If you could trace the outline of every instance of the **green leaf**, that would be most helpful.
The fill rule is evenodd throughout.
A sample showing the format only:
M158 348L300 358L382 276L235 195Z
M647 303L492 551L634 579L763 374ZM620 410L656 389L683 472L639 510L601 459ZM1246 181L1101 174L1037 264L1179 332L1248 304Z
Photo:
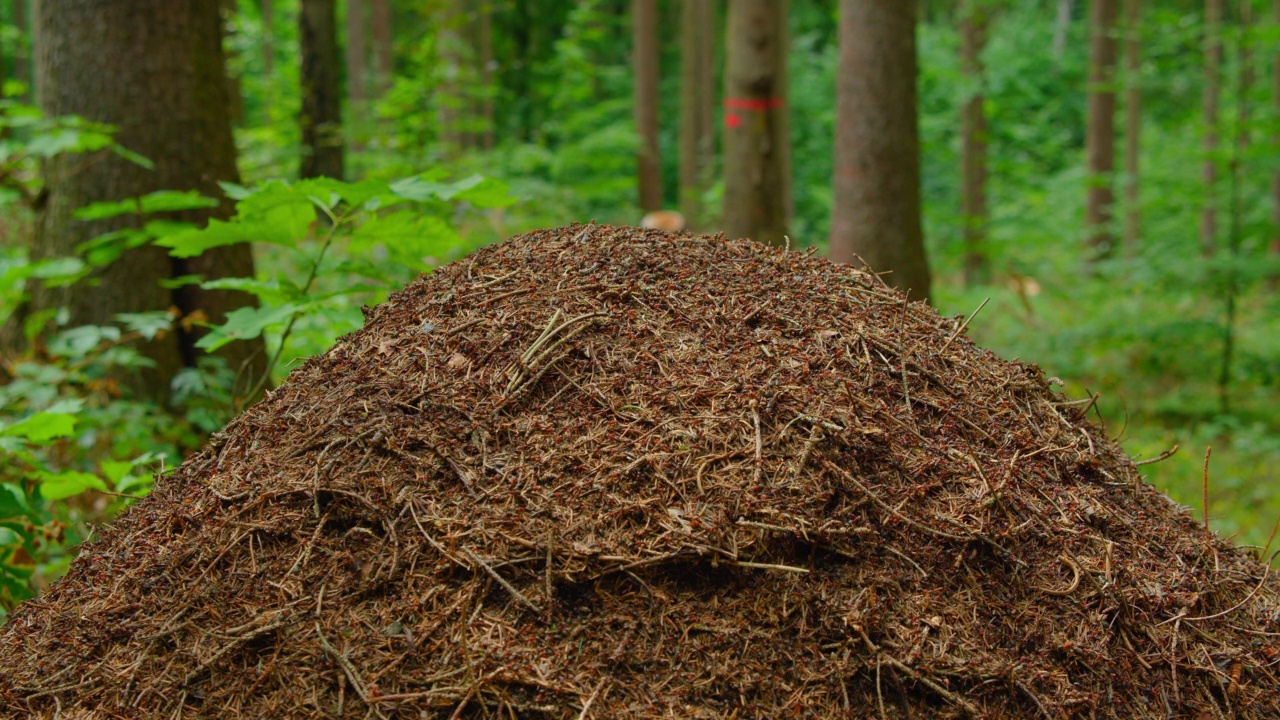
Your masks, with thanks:
M117 484L128 475L134 466L134 462L124 461L112 461L108 460L100 463L100 468L103 474L113 485Z
M302 290L294 283L286 279L282 282L278 276L274 276L268 279L248 278L220 278L199 283L202 288L210 290L236 290L253 294L266 304L276 304L286 301L300 299Z
M80 279L87 268L86 263L79 258L71 257L64 257L41 261L28 266L27 271L30 277L45 279L46 285L55 286L70 284Z
M107 490L106 484L100 478L93 474L80 471L70 470L56 473L41 473L40 493L46 500L59 500L74 496L91 489Z
M244 199L254 192L245 186L230 182L220 181L218 184L225 194L232 200L237 202Z
M41 412L16 423L0 429L0 437L15 437L24 438L34 443L44 443L56 438L69 436L73 433L76 422L76 417L70 414Z
M6 527L0 526L0 547L15 545L22 542L22 537L16 532Z
M282 325L299 307L293 304L285 304L279 306L262 308L242 307L228 313L226 322L214 328L197 342L196 346L211 352L233 341L257 338L267 328L276 325Z
M169 190L163 190L144 195L141 199L141 209L143 213L179 212L183 211L218 207L221 203L216 199L205 196L194 190L181 191Z
M26 496L21 487L14 483L0 483L0 518L7 518L24 516L30 514L30 509Z
M129 198L124 200L97 202L80 208L73 212L73 217L78 219L88 221L105 219L128 214L135 214L141 211L139 199L135 198Z
M151 340L158 336L161 332L169 330L173 323L173 316L167 311L160 310L140 313L121 313L114 316L116 320L122 323L129 332L136 332L146 339Z
M203 280L203 276L196 274L189 274L160 280L158 283L161 287L168 289L175 289L195 284L200 284Z
M516 202L517 198L511 194L508 186L502 181L492 178L484 178L473 186L457 193L455 199L465 201L479 208L496 208L510 206Z

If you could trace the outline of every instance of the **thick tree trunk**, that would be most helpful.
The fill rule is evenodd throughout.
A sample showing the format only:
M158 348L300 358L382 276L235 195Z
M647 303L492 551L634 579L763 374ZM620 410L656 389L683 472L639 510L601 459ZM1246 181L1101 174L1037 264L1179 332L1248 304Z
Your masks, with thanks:
M1116 0L1090 0L1090 59L1086 145L1088 184L1086 202L1086 225L1088 241L1097 257L1107 257L1114 251L1115 240L1111 225L1113 217L1114 195L1113 189L1116 93L1115 84L1118 44L1115 36L1118 12Z
M663 197L658 138L659 68L658 25L658 0L631 0L632 22L634 85L634 116L639 142L637 161L638 201L642 213L654 212L662 207Z
M748 237L763 243L781 247L786 244L790 181L786 62L787 0L729 0L727 23L727 59L725 76L724 193L723 220L725 231L732 237Z
M984 104L985 73L981 56L985 44L988 23L987 10L982 0L968 0L962 10L961 44L962 48L962 70L970 93L962 108L962 194L961 211L963 226L964 260L964 276L966 285L972 286L986 281L988 272L985 244L986 240L987 214L986 190L988 130Z
M1141 124L1141 90L1140 86L1141 68L1141 0L1125 0L1127 37L1125 54L1126 76L1125 129L1125 207L1124 240L1127 253L1132 256L1138 252L1141 230L1141 213L1139 191L1139 163Z
M111 155L62 155L46 162L47 198L39 214L31 254L33 260L74 255L76 246L103 233L139 223L137 218L122 217L86 223L72 217L75 210L92 202L120 200L163 189L193 189L209 196L222 197L217 181L237 181L221 38L219 0L45 0L37 5L35 24L39 39L36 59L38 93L43 111L50 116L73 114L118 126L117 141L155 162L150 171ZM158 281L195 273L208 278L253 275L253 261L247 244L213 250L191 260L171 259L163 248L148 246L128 251L118 261L94 273L95 282L56 288L33 285L30 301L3 330L0 345L13 349L22 345L21 320L54 308L67 308L71 324L111 325L117 313L176 310L186 316L201 314L219 323L230 310L253 303L251 297L238 292L164 289ZM163 400L175 373L196 359L193 333L179 329L139 347L156 364L121 379L141 395ZM219 354L254 380L265 367L260 341L231 343ZM226 205L214 210L182 213L181 219L201 223L211 215L226 217L230 208Z
M245 119L245 106L241 78L229 68L226 74L227 90L230 117L233 127L242 127ZM234 37L235 29L234 18L237 11L236 0L221 0L221 26L224 40L223 44L224 48L235 46ZM224 50L228 55L228 65L235 65L235 57L230 50Z
M880 0L840 0L840 58L837 84L834 195L830 249L832 260L849 263L858 255L877 272L889 272L886 281L923 301L930 293L930 276L924 248L921 214L919 134L917 120L917 64L914 2L891 3Z
M1204 148L1205 156L1202 167L1205 201L1201 214L1200 235L1202 250L1206 255L1212 255L1217 249L1217 191L1219 135L1219 98L1220 94L1223 52L1221 33L1223 14L1223 0L1205 0L1205 80L1202 102L1202 110L1205 127Z
M367 63L368 51L366 42L368 29L365 0L347 0L346 9L346 85L349 108L349 116L358 123L364 114L367 97Z
M324 177L339 179L344 178L343 143L341 116L340 64L337 37L335 0L302 0L299 15L299 32L301 63L302 109L300 120L302 139L302 156L299 173L301 178Z
M374 48L375 70L375 85L377 98L383 96L390 88L393 78L394 66L393 43L393 12L391 0L370 0L372 35Z
M685 0L681 6L680 30L681 40L681 88L679 142L680 162L680 210L690 227L700 229L706 225L706 212L702 201L710 179L709 174L714 154L714 52L715 0Z

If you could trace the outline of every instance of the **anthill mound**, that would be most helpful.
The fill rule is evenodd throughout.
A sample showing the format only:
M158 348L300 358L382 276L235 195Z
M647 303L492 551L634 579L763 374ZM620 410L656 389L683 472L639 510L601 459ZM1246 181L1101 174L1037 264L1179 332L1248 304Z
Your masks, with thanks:
M960 324L889 289L867 272L746 242L590 225L531 233L444 267L368 312L366 327L297 369L285 384L227 428L89 546L50 593L16 611L0 638L0 701L8 716L120 717L647 718L913 717L1280 718L1280 589L1260 563L1214 537L1141 479L1133 463L1084 418L1088 404L1057 395L1034 365L1003 361L964 338Z

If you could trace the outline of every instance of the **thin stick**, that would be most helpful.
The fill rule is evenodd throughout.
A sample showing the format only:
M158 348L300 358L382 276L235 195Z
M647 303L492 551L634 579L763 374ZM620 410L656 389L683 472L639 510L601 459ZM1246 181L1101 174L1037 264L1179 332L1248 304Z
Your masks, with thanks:
M599 695L605 684L607 678L602 678L591 695L585 703L578 717L578 720L585 720L585 719L590 708Z
M974 312L970 314L962 324L948 339L939 351L939 353L943 352L959 335L963 333L970 323L981 311L990 300L989 296L982 302Z
M1275 538L1278 530L1280 530L1280 514L1279 512L1270 534L1267 542L1260 556L1260 559L1266 557Z
M369 696L364 683L355 667L346 656L338 652L334 646L330 644L321 629L320 624L316 621L315 629L322 647L338 664L345 674L362 701L369 704Z
M1211 542L1211 532L1209 524L1209 465L1212 446L1207 446L1204 459L1202 479L1202 495L1203 519L1206 542Z
M776 570L806 574L810 572L808 569L799 567L776 564L759 563L744 561L738 561L736 564L741 567Z
M518 590L507 582L503 577L468 548L463 547L463 550L472 560L478 564L494 579L515 598L530 609L536 613L540 613L541 609Z
M1163 452L1157 457L1134 462L1134 466L1141 466L1158 463L1172 456L1179 450L1180 446L1176 444L1171 448Z

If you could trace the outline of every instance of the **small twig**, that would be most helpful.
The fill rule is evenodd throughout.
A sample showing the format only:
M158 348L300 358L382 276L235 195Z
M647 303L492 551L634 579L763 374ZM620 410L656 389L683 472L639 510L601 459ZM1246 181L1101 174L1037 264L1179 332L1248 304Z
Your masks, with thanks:
M346 656L338 652L329 642L323 633L320 625L317 621L314 626L322 648L337 662L364 703L369 703L369 696L365 685L355 667Z
M1141 466L1158 463L1169 458L1179 450L1180 446L1176 444L1173 447L1163 452L1159 455L1157 457L1134 462L1134 466Z
M917 522L907 517L883 501L868 488L843 469L828 460L824 460L824 465L842 475L860 489L875 503L883 509L912 527L937 536L953 540L966 542L972 540L973 536L961 536L940 531Z
M527 607L536 613L541 613L541 608L530 600L516 588L509 583L498 573L468 548L463 548L464 553L480 566L507 591L514 597Z
M1079 586L1081 578L1081 567L1066 555L1064 554L1058 557L1070 567L1073 573L1073 579L1067 588L1063 590L1055 590L1043 587L1039 588L1041 591L1051 595L1062 596L1067 596L1074 592Z
M990 300L988 296L977 308L974 312L970 314L957 330L951 335L938 352L940 353L946 350L949 346L959 335L963 333L970 323L981 311Z
M584 704L577 720L585 720L585 719L590 708L599 695L602 689L603 689L608 678L602 678L591 695Z
M962 709L969 715L973 717L980 717L981 713L978 708L963 698L902 662L873 643L863 630L859 628L858 632L870 650L876 654L878 660L881 658L913 679L927 686L943 698Z
M777 570L802 574L807 574L811 571L805 568L776 564L759 563L744 561L737 561L736 566L743 567L761 569Z

